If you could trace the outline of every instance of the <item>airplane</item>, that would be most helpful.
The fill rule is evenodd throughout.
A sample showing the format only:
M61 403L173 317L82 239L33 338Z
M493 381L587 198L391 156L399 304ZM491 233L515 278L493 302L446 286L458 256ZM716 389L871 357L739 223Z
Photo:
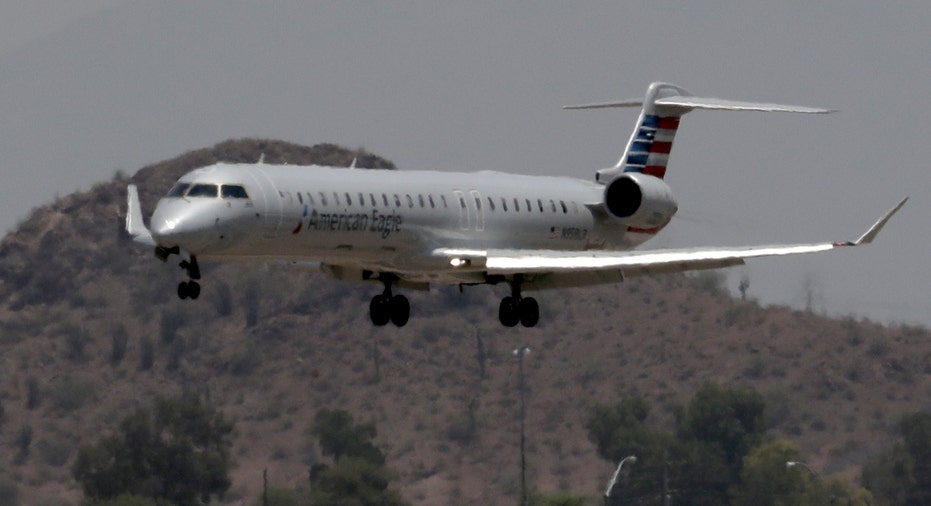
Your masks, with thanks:
M197 299L200 293L198 260L270 260L315 267L336 280L380 283L384 290L370 299L369 316L375 326L408 324L411 307L406 296L394 293L394 288L424 290L433 285L508 285L509 293L501 299L497 315L502 325L533 327L540 321L539 304L524 291L616 283L632 276L721 268L743 264L747 258L812 253L871 243L888 221L908 200L906 196L856 240L787 245L643 250L633 249L658 234L677 213L678 204L665 180L667 164L681 116L694 109L825 114L827 109L696 97L677 85L657 82L650 84L643 99L565 107L570 110L641 106L639 118L619 161L612 167L596 171L595 181L564 177L521 175L489 171L470 173L430 171L357 170L352 167L295 166L287 165L218 163L186 173L159 201L146 228L135 184L128 186L126 230L138 242L154 247L155 256L163 261L176 254L188 279L177 286L180 299Z

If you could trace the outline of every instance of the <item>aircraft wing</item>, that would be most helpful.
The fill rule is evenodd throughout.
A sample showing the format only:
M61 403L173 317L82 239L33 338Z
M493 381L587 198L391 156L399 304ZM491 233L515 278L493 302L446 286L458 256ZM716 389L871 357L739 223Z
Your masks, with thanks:
M805 244L734 247L722 247L627 251L601 251L509 250L503 249L482 251L487 275L505 275L522 274L534 279L533 284L550 286L579 286L620 281L625 277L650 274L682 272L691 270L714 269L743 264L746 259L759 257L792 255L827 251L837 248L871 243L888 221L908 201L906 197L874 223L868 230L855 241L828 242ZM463 255L477 260L475 252Z

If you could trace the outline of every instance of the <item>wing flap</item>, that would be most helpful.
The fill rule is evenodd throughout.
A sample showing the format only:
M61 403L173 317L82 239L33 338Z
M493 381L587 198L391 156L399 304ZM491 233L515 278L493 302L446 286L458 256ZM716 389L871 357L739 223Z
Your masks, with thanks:
M534 250L491 250L487 252L486 267L488 274L495 275L581 271L620 270L629 275L678 272L728 267L742 264L745 259L749 258L810 253L830 250L839 245L834 243L718 248L617 252L599 251L577 252Z

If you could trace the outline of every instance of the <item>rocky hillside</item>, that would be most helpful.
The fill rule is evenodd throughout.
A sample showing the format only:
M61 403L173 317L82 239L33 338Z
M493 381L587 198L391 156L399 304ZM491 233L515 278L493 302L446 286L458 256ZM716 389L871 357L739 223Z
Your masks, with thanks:
M526 358L528 482L541 491L569 490L597 497L614 467L598 458L584 427L592 406L638 391L650 401L655 424L670 425L674 406L689 399L703 381L752 386L764 394L774 436L796 442L813 468L854 476L859 464L889 442L900 413L929 408L931 340L926 329L903 326L886 327L853 318L834 320L782 307L765 308L730 297L715 274L634 279L616 286L540 293L543 321L535 329L502 329L495 313L503 287L438 288L428 293L411 293L412 319L404 329L371 327L366 305L379 286L341 284L313 272L271 265L203 265L203 295L196 301L181 301L173 294L182 271L153 257L149 249L130 242L121 231L126 183L138 184L145 214L181 173L219 160L275 163L348 165L354 157L359 167L394 168L387 160L329 145L305 147L273 141L238 140L183 155L42 206L0 243L0 476L0 484L16 487L27 504L77 504L81 492L69 475L77 446L97 440L135 406L148 404L154 395L195 390L236 420L233 481L227 501L251 503L261 490L264 468L272 485L294 487L305 484L309 465L321 456L304 432L318 408L340 408L378 426L378 442L396 473L403 498L414 504L514 504L519 484L517 369L512 349L527 345L534 351Z

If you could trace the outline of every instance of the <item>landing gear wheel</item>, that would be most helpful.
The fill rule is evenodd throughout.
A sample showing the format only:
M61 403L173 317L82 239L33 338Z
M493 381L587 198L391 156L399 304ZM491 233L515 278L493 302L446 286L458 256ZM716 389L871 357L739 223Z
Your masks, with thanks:
M384 326L390 321L391 317L390 298L384 295L375 295L370 302L370 318L374 325L379 326Z
M392 297L389 304L390 308L390 318L396 327L403 327L408 322L410 315L410 304L407 298L402 295L397 295Z
M193 300L197 299L199 297L201 289L200 284L192 280L187 282L182 282L178 285L177 294L180 299L184 300L189 298Z
M507 327L514 327L520 322L520 316L518 312L518 304L514 297L509 296L503 298L499 307L499 320L501 324Z
M189 296L192 300L196 300L199 297L201 289L200 284L194 281L190 281L188 284L188 292Z
M518 311L521 324L525 327L533 327L539 322L539 306L536 300L530 297L520 299L518 306Z

